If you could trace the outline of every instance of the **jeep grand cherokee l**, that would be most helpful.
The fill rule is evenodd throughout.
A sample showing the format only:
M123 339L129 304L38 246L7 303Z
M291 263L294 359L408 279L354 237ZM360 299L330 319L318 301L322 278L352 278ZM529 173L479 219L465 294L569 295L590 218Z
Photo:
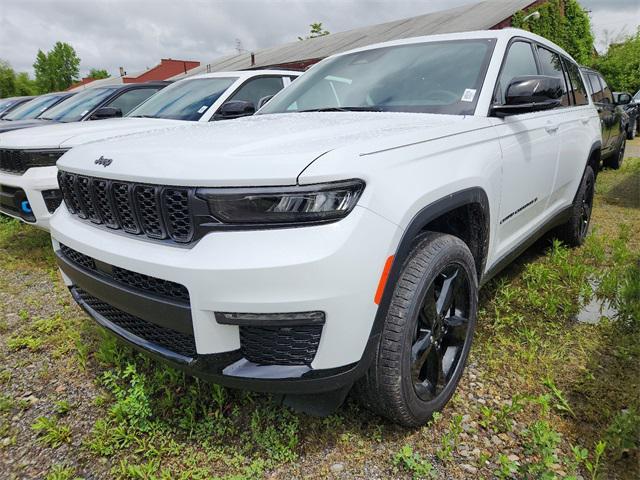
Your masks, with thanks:
M578 66L561 48L540 37L520 30L508 29L412 38L361 48L325 59L276 96L257 115L230 122L199 125L88 144L70 150L57 162L65 203L50 220L56 258L73 297L99 324L139 349L200 376L228 386L282 393L286 405L325 412L340 404L354 383L365 405L402 425L422 425L450 399L463 372L476 324L479 287L543 233L554 226L569 245L582 244L588 229L601 141L598 114L588 96Z
M105 119L99 122L80 122L50 125L24 131L0 134L0 212L46 229L51 215L59 205L62 199L57 183L55 163L64 152L75 146L92 141L144 131L161 130L191 121L206 122L252 114L261 100L276 93L298 76L300 72L276 70L258 70L243 72L219 72L190 77L174 83L162 90L134 109L124 118Z

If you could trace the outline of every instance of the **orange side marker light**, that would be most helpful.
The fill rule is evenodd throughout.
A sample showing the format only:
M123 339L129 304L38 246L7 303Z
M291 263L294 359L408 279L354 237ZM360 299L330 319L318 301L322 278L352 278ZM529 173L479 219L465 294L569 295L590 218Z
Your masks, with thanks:
M379 305L382 298L388 277L393 263L394 258L393 254L387 258L384 266L383 271L381 275L376 293L374 299L375 304Z

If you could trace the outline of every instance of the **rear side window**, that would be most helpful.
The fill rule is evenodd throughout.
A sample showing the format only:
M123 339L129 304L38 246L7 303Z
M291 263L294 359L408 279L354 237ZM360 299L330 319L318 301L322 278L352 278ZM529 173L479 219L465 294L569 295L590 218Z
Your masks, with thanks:
M505 100L505 94L508 86L514 78L519 76L536 75L538 74L537 66L531 45L527 42L517 41L511 44L501 71L494 96L494 103L503 104Z
M240 87L239 90L228 100L239 101L245 101L250 102L257 108L260 99L266 96L274 95L283 88L283 82L281 77L259 77L250 80Z
M159 90L159 88L144 88L142 89L136 89L125 92L108 104L109 107L118 108L121 110L123 115L127 114L134 108L144 101Z
M587 75L589 83L593 101L600 103L603 101L603 96L602 87L599 80L597 75L591 73Z
M612 93L610 89L603 78L600 76L598 76L602 85L603 89L602 94L602 101L605 103L613 103L613 98Z
M542 47L538 47L539 58L543 75L546 75L560 78L564 87L563 89L562 106L569 106L569 98L566 86L566 80L563 71L561 59L559 55Z
M576 105L584 105L588 104L588 97L587 91L578 67L574 63L565 58L564 62L570 81L571 89Z

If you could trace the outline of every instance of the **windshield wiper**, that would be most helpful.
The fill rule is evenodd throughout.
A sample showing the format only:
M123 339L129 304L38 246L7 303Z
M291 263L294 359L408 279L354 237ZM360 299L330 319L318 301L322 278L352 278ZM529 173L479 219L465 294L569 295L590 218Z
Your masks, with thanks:
M129 118L158 118L158 117L151 115L132 115L134 116L129 116Z
M339 112L362 111L384 111L379 107L367 107L361 106L363 107L330 107L313 109L303 110L299 110L298 113L315 112Z

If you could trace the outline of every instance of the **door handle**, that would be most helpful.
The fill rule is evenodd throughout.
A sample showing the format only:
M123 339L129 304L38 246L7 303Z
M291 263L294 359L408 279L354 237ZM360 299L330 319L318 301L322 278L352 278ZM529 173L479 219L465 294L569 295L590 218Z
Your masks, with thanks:
M559 125L547 125L546 127L545 125L545 130L550 134L554 134L558 131L559 127Z
M583 124L588 124L590 120L590 118L588 117L584 117L580 119Z

